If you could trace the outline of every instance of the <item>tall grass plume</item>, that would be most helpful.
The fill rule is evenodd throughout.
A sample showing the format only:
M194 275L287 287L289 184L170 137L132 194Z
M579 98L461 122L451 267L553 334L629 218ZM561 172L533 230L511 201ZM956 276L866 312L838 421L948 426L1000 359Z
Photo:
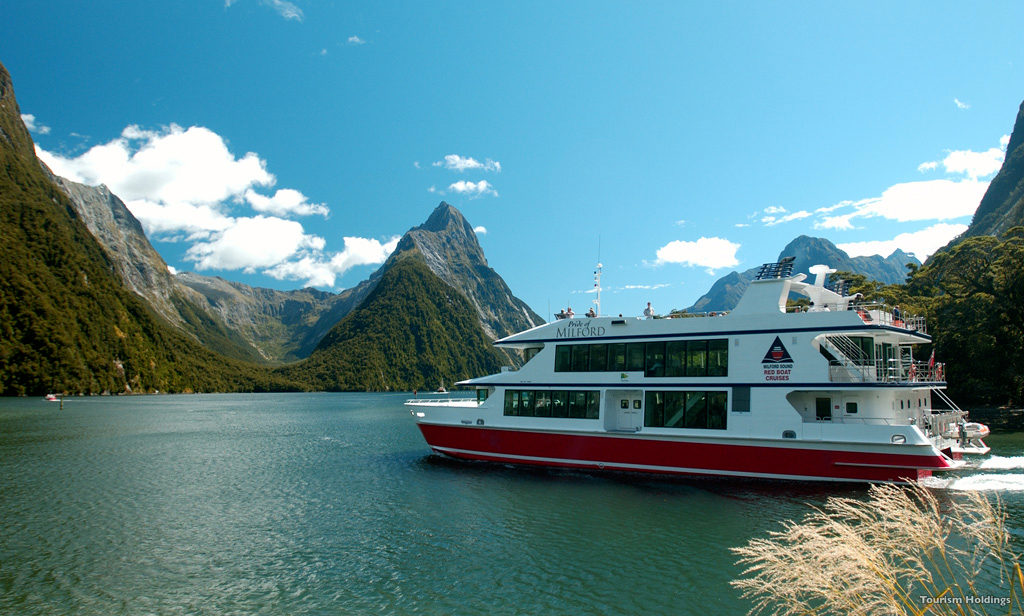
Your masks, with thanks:
M751 614L791 615L944 615L1008 614L1024 616L1024 579L1018 559L1008 542L1004 511L998 499L994 503L977 491L955 501L941 503L927 488L914 484L910 486L871 485L867 500L832 497L820 508L815 508L800 521L786 521L781 530L769 532L767 538L753 538L744 546L732 549L744 571L732 584L754 603ZM975 585L983 566L999 570L999 587L980 590Z

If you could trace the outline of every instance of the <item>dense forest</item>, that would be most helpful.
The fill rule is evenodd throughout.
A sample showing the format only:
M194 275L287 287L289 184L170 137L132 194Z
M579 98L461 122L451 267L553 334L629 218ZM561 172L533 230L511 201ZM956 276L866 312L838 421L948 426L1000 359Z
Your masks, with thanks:
M348 315L328 333L308 359L276 371L287 380L309 382L318 390L338 391L435 389L442 384L449 386L457 380L497 372L502 364L510 363L508 358L494 348L482 329L475 310L464 295L442 281L418 258L411 256L398 262L385 273L376 288L357 309Z
M965 404L1020 407L1024 402L1024 227L1018 226L1007 230L1001 237L985 236L968 237L933 255L927 264L919 268L911 267L906 283L901 285L884 285L860 275L841 272L832 275L850 281L850 292L862 292L867 300L877 300L900 305L905 313L926 316L937 360L945 363L949 390L954 399ZM920 350L927 354L931 349Z

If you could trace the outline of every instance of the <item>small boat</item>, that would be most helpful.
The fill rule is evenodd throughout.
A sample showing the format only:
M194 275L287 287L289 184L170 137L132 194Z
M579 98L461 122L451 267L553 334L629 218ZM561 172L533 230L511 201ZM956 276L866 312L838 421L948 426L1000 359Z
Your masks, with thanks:
M50 393L50 394L45 395L44 400L48 402L59 402L60 400L58 396L56 394Z
M986 454L987 427L974 422L945 395L945 364L914 359L915 345L932 343L923 318L905 314L895 323L889 308L824 284L827 275L835 271L823 264L809 268L814 281L793 272L791 258L764 266L733 310L711 318L567 317L495 341L498 347L522 350L526 361L522 367L457 383L475 390L476 396L410 400L405 402L431 451L456 458L509 464L633 472L823 481L905 482L963 466L962 454ZM787 304L791 292L809 299L807 308Z

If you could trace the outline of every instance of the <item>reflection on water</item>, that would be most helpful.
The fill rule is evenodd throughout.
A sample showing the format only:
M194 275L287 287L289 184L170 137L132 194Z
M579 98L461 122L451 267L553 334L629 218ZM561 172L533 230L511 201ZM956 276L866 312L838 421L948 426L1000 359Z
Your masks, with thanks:
M495 464L458 462L431 454L401 404L404 395L333 394L167 396L70 399L62 411L41 401L0 399L0 613L136 614L140 613L263 614L341 613L480 614L669 614L745 613L750 606L727 585L739 572L728 549L802 515L832 494L862 498L865 486L660 477L517 468ZM951 495L971 484L1002 490L1014 526L1024 527L1024 499L1007 489L1023 484L1024 437L995 435L988 441L999 456L946 480Z

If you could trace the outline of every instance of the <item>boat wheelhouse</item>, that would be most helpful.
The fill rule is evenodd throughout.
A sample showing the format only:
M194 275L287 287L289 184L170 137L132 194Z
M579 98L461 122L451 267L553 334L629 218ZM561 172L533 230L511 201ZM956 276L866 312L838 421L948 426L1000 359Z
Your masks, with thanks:
M945 395L944 364L914 358L914 346L931 342L923 319L904 315L881 305L864 304L840 288L826 286L827 266L812 267L813 283L804 274L792 275L792 259L765 265L732 312L664 318L593 317L560 319L496 341L497 346L522 350L524 366L457 383L476 390L475 398L412 399L406 403L432 451L458 458L519 464L607 470L810 480L907 481L957 467L962 453L986 453L984 425L967 423L965 414ZM809 299L805 306L787 306L791 293Z

